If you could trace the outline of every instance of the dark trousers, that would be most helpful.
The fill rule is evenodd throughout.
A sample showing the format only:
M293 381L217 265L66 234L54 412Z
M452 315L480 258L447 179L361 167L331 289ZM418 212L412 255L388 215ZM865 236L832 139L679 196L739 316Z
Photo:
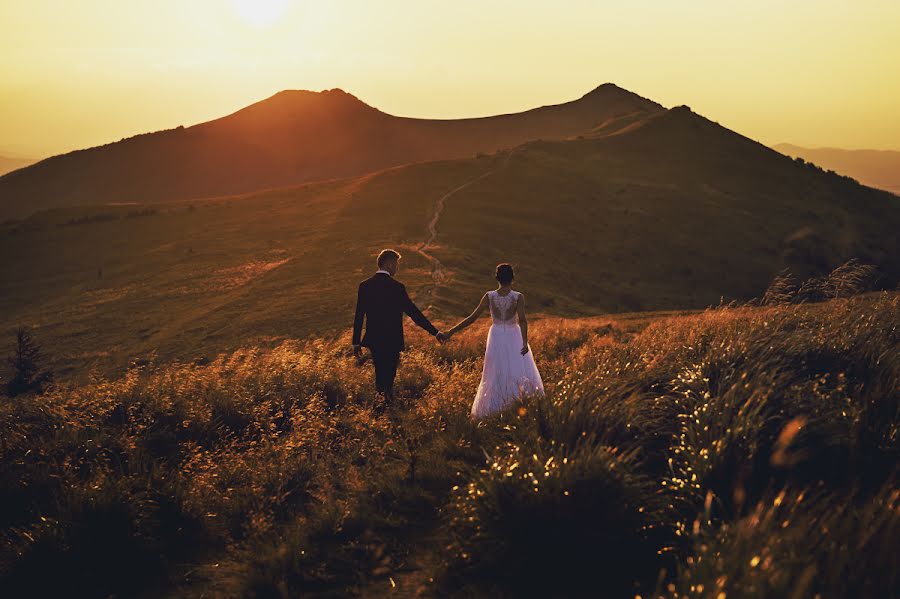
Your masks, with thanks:
M399 350L370 348L372 355L375 372L376 391L391 395L393 394L393 385L396 374L400 356Z

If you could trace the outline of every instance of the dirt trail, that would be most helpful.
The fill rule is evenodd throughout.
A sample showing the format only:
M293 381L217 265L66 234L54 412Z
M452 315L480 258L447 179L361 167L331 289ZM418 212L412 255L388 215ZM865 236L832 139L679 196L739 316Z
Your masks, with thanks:
M426 227L426 239L414 250L425 258L431 265L432 284L419 292L419 298L428 300L428 308L433 298L435 289L439 286L448 282L451 275L439 260L428 251L435 242L438 234L437 227L447 200L457 193L484 179L507 166L514 151L509 151L500 166L492 168L479 175L472 178L441 196L436 202L434 212Z
M432 266L432 277L434 285L438 285L446 281L448 277L446 270L443 266L440 261L428 252L428 248L435 242L437 235L437 226L445 205L447 199L493 173L494 168L481 174L469 180L440 197L437 201L435 206L434 213L427 226L427 239L417 247L416 251L428 260Z

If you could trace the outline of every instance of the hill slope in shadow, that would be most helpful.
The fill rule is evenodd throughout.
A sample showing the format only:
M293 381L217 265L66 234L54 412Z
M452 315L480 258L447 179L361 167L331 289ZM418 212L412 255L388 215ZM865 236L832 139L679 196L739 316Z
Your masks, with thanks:
M611 84L604 84L577 100L518 113L481 118L437 120L398 117L381 112L340 89L318 92L287 90L219 119L192 126L140 135L106 145L49 158L29 167L0 178L0 218L22 217L40 209L89 203L142 203L240 193L319 180L357 175L407 163L474 156L478 152L490 152L536 139L559 139L586 133L611 118L635 113L648 114L662 110L662 106Z
M154 352L165 358L196 359L247 344L343 330L350 325L356 284L373 270L374 255L383 247L396 246L404 255L401 277L423 308L437 321L452 322L469 312L492 282L493 266L500 261L513 261L531 312L566 316L651 310L691 309L760 295L774 276L787 267L799 278L824 273L853 257L879 266L882 286L895 287L900 276L900 204L895 196L793 160L691 112L686 106L634 118L615 118L579 139L534 142L480 157L406 165L362 176L205 200L142 205L60 208L0 227L0 252L22 258L3 262L0 279L9 282L0 298L1 327L8 332L19 323L32 324L47 346L61 348L57 364L68 369L96 364L105 369L122 367L131 358Z
M900 196L900 152L888 150L853 150L833 148L807 148L789 144L779 144L772 147L777 151L793 157L798 157L823 167L855 178L864 184L889 191Z
M488 281L472 279L503 259L517 263L542 308L568 310L577 303L617 311L707 306L723 298L747 298L758 294L783 267L801 278L820 274L852 257L881 266L887 285L895 285L900 271L900 245L894 232L900 225L900 201L891 194L859 185L853 180L793 160L706 119L683 106L634 120L628 119L582 140L530 142L517 149L490 175L445 204L434 255L453 272L454 290L437 291L447 303L464 287L473 294ZM564 297L578 298L578 302L559 302Z

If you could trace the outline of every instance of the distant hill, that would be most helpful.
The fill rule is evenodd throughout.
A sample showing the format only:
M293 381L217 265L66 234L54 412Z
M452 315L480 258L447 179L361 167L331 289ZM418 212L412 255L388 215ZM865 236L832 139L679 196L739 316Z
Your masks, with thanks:
M900 151L880 150L852 150L833 148L806 148L789 144L777 144L774 149L789 156L802 158L823 167L852 177L867 185L900 194Z
M18 259L0 262L0 280L8 282L0 298L0 333L29 322L62 368L120 368L133 357L155 352L159 357L191 360L251 343L265 344L289 337L348 330L357 282L373 271L374 254L383 247L397 247L404 255L400 277L431 317L450 324L473 309L482 293L493 285L492 270L498 261L513 261L531 313L571 316L624 312L698 308L761 295L773 277L787 267L800 279L825 272L853 257L879 266L882 287L895 287L900 279L900 200L895 196L798 162L681 107L612 119L579 138L537 141L478 157L413 164L363 175L227 197L131 206L86 206L55 209L0 227L0 252Z
M0 218L21 217L41 209L90 203L142 203L240 193L319 180L357 175L407 163L472 156L477 152L490 152L536 139L561 139L586 133L613 118L635 113L649 114L663 110L662 106L611 84L604 84L577 100L520 113L478 118L439 121L391 116L338 89L320 92L284 91L222 118L189 127L139 135L110 144L56 156L0 179Z
M3 175L9 172L34 164L38 160L27 158L0 156L0 175Z

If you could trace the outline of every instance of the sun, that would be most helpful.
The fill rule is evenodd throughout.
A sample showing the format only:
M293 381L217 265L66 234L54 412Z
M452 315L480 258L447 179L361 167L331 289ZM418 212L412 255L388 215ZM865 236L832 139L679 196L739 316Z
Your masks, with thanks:
M288 6L288 0L231 0L231 5L240 18L251 24L260 26L269 25L275 22L284 14Z

